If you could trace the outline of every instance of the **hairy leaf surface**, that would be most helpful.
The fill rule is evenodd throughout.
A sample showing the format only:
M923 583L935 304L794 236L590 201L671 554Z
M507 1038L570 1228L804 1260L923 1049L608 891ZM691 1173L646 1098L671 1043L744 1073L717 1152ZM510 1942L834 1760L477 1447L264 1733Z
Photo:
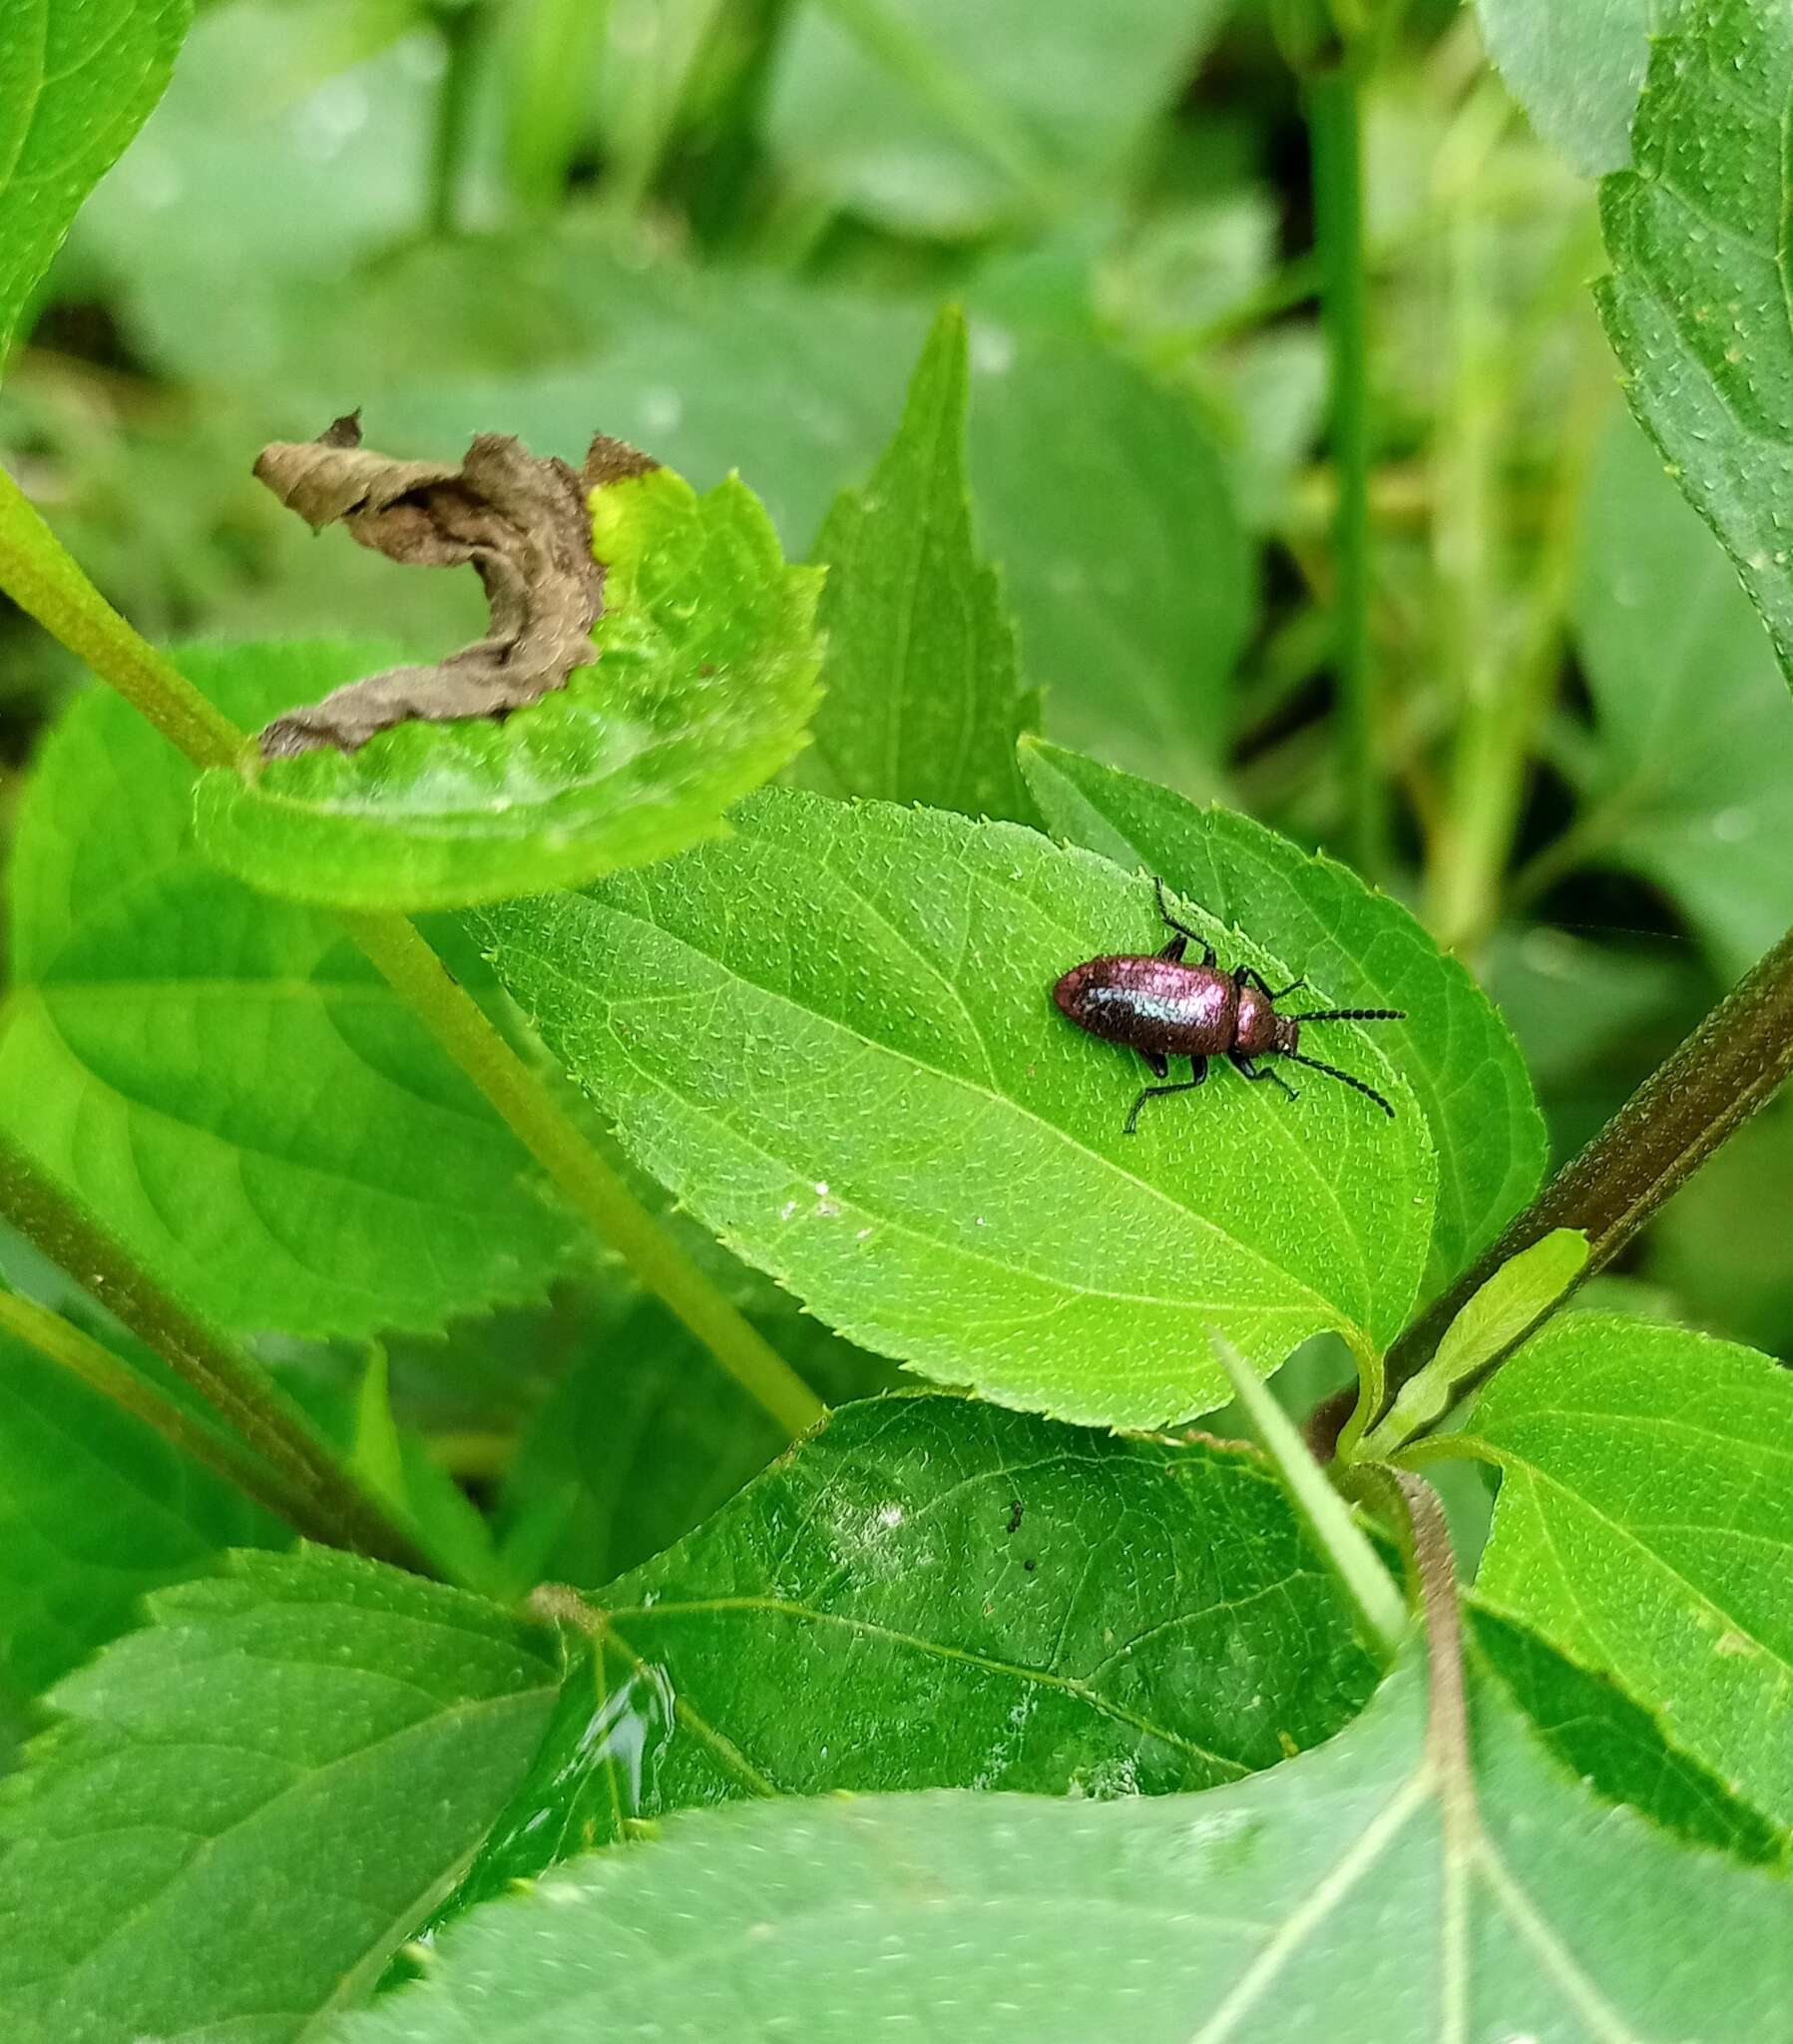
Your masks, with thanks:
M624 1144L714 1231L855 1341L1012 1404L1102 1423L1149 1425L1212 1407L1228 1395L1209 1337L1221 1331L1263 1372L1319 1327L1337 1328L1364 1356L1392 1337L1412 1300L1429 1239L1436 1162L1413 1096L1364 1033L1338 1028L1337 1053L1399 1103L1393 1122L1344 1086L1311 1084L1294 1105L1222 1073L1204 1095L1158 1103L1133 1137L1121 1125L1145 1075L1134 1057L1078 1032L1052 1006L1051 986L1068 967L1102 952L1155 950L1163 938L1146 882L1016 826L772 790L736 809L732 839L584 892L494 908L484 920L500 976L570 1072L613 1116ZM1290 978L1283 960L1212 925L1241 961Z
M1081 2044L1122 2033L1135 2044L1273 2044L1320 2033L1340 2044L1427 2044L1451 2038L1548 2038L1559 2044L1714 2044L1743 2035L1772 2044L1793 2035L1793 1955L1785 1881L1675 1841L1638 1816L1602 1805L1542 1749L1493 1676L1475 1674L1471 1751L1449 1755L1424 1742L1421 1670L1410 1659L1361 1718L1326 1747L1244 1782L1202 1793L1097 1802L954 1792L772 1803L679 1816L637 1849L591 1855L452 1931L431 1980L344 2024L342 2044L582 2043L597 2031L616 2044L677 2035L842 2044L887 2030L972 2044Z
M1557 1320L1509 1361L1484 1390L1457 1444L1499 1463L1503 1481L1479 1581L1480 1593L1657 1712L1668 1739L1784 1829L1793 1825L1793 1380L1770 1357L1673 1326L1607 1314L1577 1313Z
M824 636L824 701L816 719L805 782L828 792L908 801L1027 822L1036 813L1020 776L1015 742L1038 722L1038 697L1019 686L1015 642L996 573L976 555L965 469L965 414L969 373L964 318L950 310L937 321L917 366L898 433L865 488L838 497L816 543L815 558L827 571L818 620Z
M1793 90L1793 10L1761 0L1689 0L1654 46L1633 132L1633 169L1610 176L1601 186L1602 223L1613 273L1598 288L1607 333L1626 371L1632 405L1673 466L1679 485L1723 541L1770 630L1784 670L1793 675L1793 569L1789 565L1789 533L1793 531L1793 329L1788 313L1790 256L1784 231L1793 183L1785 149L1787 113Z
M460 1871L527 1765L549 1717L560 1669L551 1642L485 1602L364 1561L314 1550L287 1557L237 1555L228 1576L157 1594L152 1628L117 1643L53 1695L67 1721L42 1740L0 1800L0 1900L10 1931L0 1955L0 2019L15 2044L184 2044L225 2036L270 2044L316 2035L318 2017L367 1993L392 1950Z
M201 847L233 876L287 897L365 908L443 908L581 882L610 869L665 856L720 829L723 810L793 757L816 699L815 570L785 566L769 522L754 496L733 478L701 497L664 468L595 491L593 545L605 567L603 611L593 631L595 665L575 671L564 687L503 719L400 725L348 755L326 748L261 766L253 779L217 768L200 781L198 812Z
M76 704L45 746L20 812L10 879L12 979L0 1016L0 1117L182 1296L231 1327L326 1335L437 1326L453 1313L539 1294L564 1254L570 1227L548 1203L522 1148L325 913L277 903L212 868L192 844L192 768L123 701L97 688ZM368 648L292 646L190 651L185 671L245 726L378 663Z
M1261 1459L1243 1446L1120 1438L934 1395L912 1394L847 1405L679 1545L590 1597L602 1615L598 1665L565 1692L555 1731L459 1896L462 1907L587 1845L615 1840L625 1819L762 1795L952 1787L1100 1795L1166 1792L1235 1780L1327 1738L1368 1699L1377 1673L1319 1552Z
M89 191L124 151L162 94L192 16L192 0L8 0L5 34L0 39L0 364L4 359L22 312Z
M1375 1025L1374 1039L1413 1090L1438 1153L1438 1191L1424 1290L1439 1290L1487 1245L1541 1182L1547 1137L1522 1056L1499 1012L1457 960L1441 952L1412 914L1332 859L1314 856L1243 814L1195 804L1167 789L1051 746L1030 742L1023 747L1024 771L1052 829L1123 866L1153 874L1243 938L1264 944L1327 997L1305 988L1290 1009L1326 1005L1391 1007L1406 1010L1406 1023ZM1238 939L1229 935L1219 946L1229 964Z

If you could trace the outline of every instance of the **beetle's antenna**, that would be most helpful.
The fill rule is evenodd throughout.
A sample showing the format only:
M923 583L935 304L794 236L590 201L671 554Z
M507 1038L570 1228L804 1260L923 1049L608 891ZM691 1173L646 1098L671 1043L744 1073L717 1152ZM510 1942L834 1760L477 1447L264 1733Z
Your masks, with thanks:
M1351 1074L1296 1052L1285 1052L1283 1056L1342 1082L1375 1102L1390 1119L1395 1118L1395 1110L1385 1097L1367 1084Z
M1407 1019L1406 1011L1373 1009L1315 1011L1286 1018L1298 1022L1333 1020L1360 1021L1390 1019Z

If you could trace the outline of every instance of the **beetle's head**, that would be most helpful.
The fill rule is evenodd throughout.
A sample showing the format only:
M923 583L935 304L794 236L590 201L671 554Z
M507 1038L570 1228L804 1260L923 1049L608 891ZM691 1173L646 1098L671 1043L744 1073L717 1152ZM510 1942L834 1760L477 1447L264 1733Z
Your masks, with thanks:
M1280 1014L1274 1016L1273 1035L1273 1049L1279 1054L1292 1055L1298 1054L1301 1018Z

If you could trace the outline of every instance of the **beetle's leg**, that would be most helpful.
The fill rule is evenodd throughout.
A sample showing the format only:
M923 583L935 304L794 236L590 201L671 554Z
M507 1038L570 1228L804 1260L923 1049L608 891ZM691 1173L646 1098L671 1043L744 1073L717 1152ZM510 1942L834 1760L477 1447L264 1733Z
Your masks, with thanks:
M1298 1090L1291 1086L1272 1068L1256 1066L1251 1056L1239 1053L1230 1053L1229 1060L1242 1077L1254 1083L1268 1081L1279 1086L1291 1101L1299 1097Z
M1166 1055L1155 1050L1141 1049L1138 1054L1156 1079L1163 1080L1168 1077L1168 1059Z
M1154 877L1157 905L1161 921L1177 935L1157 955L1174 962L1181 959L1186 942L1191 941L1202 944L1203 949L1203 966L1212 967L1216 961L1216 954L1212 945L1173 916L1168 909L1161 877Z
M1123 1132L1130 1135L1136 1132L1136 1123L1141 1109L1148 1100L1188 1092L1200 1086L1207 1076L1207 1058L1200 1056L1191 1057L1191 1078L1185 1082L1148 1087L1142 1091L1135 1100L1128 1115ZM1153 1066L1154 1070L1167 1070L1167 1064L1160 1056ZM1141 1053L1151 1061L1152 1054Z
M1270 988L1264 978L1255 968L1242 965L1233 973L1235 984L1241 987L1252 983L1269 1001L1276 1002L1292 992L1306 986L1305 978L1300 978L1279 990Z

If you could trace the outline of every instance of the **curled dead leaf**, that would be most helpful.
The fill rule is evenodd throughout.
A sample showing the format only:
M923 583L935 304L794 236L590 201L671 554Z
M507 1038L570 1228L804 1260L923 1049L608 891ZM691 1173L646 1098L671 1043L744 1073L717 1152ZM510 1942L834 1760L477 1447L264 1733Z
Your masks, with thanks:
M540 699L597 656L590 637L602 605L603 568L592 556L589 490L659 466L624 442L598 434L579 473L559 458L536 458L512 436L477 435L460 466L393 459L361 447L358 414L350 414L309 443L270 443L257 458L252 473L315 529L341 522L354 540L404 565L473 567L482 579L491 613L487 636L436 664L401 667L365 678L273 720L258 737L268 760L327 746L351 753L375 735L402 722L498 717Z

